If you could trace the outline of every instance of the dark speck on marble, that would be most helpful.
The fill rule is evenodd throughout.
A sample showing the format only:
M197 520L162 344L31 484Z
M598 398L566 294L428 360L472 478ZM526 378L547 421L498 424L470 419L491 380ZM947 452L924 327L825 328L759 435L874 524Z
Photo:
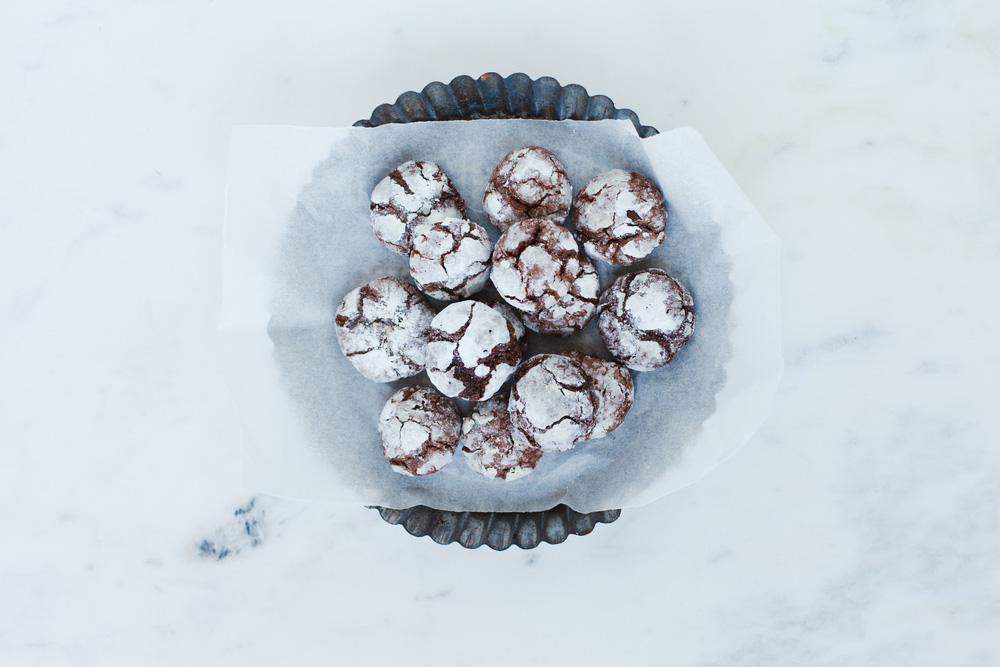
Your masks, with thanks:
M218 528L212 536L203 540L197 544L196 549L199 556L207 559L219 561L239 553L245 549L259 546L264 541L263 524L265 516L264 510L259 506L255 497L246 505L235 510L233 514L233 519Z

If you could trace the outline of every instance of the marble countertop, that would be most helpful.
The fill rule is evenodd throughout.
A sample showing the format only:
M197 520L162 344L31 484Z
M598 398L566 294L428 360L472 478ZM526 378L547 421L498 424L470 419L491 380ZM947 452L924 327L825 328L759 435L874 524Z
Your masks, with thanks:
M290 3L279 11L257 2L89 3L12 1L0 6L0 502L7 509L0 561L0 665L238 664L664 664L722 667L828 665L1000 665L1000 412L997 408L1000 262L1000 5L983 0L801 3L513 3L480 14L470 5ZM345 126L426 82L488 71L550 75L607 95L657 128L696 126L782 239L785 373L770 419L745 448L704 480L580 537L528 551L470 551L415 538L363 507L305 504L253 495L241 485L239 422L215 352L229 127L249 123Z

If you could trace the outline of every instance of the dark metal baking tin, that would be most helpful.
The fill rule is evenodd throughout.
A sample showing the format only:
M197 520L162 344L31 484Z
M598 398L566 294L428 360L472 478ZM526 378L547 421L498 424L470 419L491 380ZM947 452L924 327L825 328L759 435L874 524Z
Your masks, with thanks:
M369 119L353 123L359 127L375 127L383 124L455 120L499 119L584 120L626 119L632 122L639 137L646 138L659 133L655 128L641 124L637 115L629 109L618 109L607 95L588 95L585 88L576 84L562 85L550 76L534 80L522 72L503 77L495 73L485 73L477 79L462 75L447 84L432 81L419 92L405 92L392 104L382 104L375 108ZM622 510L610 510L581 514L563 504L546 511L536 512L461 512L437 510L426 506L418 506L399 510L373 506L387 523L401 525L413 536L428 536L439 544L457 543L471 549L485 545L496 550L503 550L515 545L523 549L532 549L542 542L557 544L566 540L569 535L586 535L599 523L611 523L618 519Z

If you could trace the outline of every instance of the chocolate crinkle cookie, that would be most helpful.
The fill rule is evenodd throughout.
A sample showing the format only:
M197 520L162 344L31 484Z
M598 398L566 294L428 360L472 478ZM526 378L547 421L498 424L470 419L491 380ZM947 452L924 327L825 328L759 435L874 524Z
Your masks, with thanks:
M680 348L687 342L693 331L694 323L693 299L687 289L661 269L650 269L622 276L609 287L601 297L598 312L598 328L603 341L614 358L631 369L641 371L653 370L669 363Z
M378 428L382 436L384 457L388 458L393 470L407 476L420 476L435 473L450 462L458 445L461 429L461 419L453 403L431 387L406 387L394 393L381 411Z
M462 450L468 466L474 471L486 477L512 481L530 474L544 454L540 448L523 439L516 441L512 436L507 398L498 396L477 404L470 415L464 419L462 430Z
M513 326L497 310L477 301L466 301L449 305L433 318L428 334L426 352L427 373L432 383L445 395L477 401L489 398L496 393L516 368L521 358L521 346Z
M398 278L384 277L348 292L335 313L335 331L341 349L352 364L363 376L376 382L387 382L415 375L424 368L427 334L435 313L426 297L412 285Z
M667 215L665 201L661 193L649 179L639 173L620 170L613 170L593 177L577 195L572 207L572 219L578 236L587 254L596 259L614 265L629 265L647 256L664 241Z
M483 208L490 221L502 230L506 230L512 223L529 218L538 218L560 223L564 221L569 212L572 200L572 189L570 181L563 166L553 153L543 148L528 146L510 152L499 162L487 184L483 202Z
M597 412L594 427L587 439L601 438L609 434L622 424L633 403L634 397L634 384L629 369L615 362L603 360L598 357L574 351L568 351L564 355L577 362L593 378L599 397Z
M515 374L508 405L514 441L523 446L534 445L546 452L561 452L588 438L595 428L600 402L600 397L593 378L578 362L563 355L543 354L529 358Z
M513 224L498 240L493 253L492 282L502 298L519 312L526 326L542 334L557 336L566 336L580 331L594 315L599 295L599 279L593 264L580 250L576 241L567 229L547 220L530 219Z
M372 193L370 207L372 227L378 240L398 254L409 256L411 248L411 238L415 224L443 221L449 218L463 218L465 214L465 202L443 169L434 163L426 161L409 161L400 165L377 184Z
M455 301L472 295L481 290L488 281L492 249L492 245L487 232L483 227L471 221L453 218L442 221L418 224L413 230L409 263L411 274L418 287L431 297L446 301Z

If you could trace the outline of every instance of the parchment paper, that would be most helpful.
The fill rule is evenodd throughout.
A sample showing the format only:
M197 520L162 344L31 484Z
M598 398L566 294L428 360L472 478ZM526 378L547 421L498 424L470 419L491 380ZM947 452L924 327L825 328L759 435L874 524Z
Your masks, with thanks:
M539 511L564 503L581 512L640 506L699 479L742 446L767 416L781 371L778 265L779 242L694 129L683 128L640 140L629 121L575 122L481 120L335 129L258 126L235 127L232 139L225 230L225 279L220 334L225 367L240 409L245 439L245 483L256 491L293 498L350 502L401 508L421 504L445 510L492 511ZM407 261L376 241L369 224L368 201L374 185L399 163L412 159L430 160L445 168L467 201L467 216L499 236L483 215L481 202L487 179L502 155L523 145L540 145L554 151L568 170L575 192L594 175L615 168L639 171L657 183L668 201L667 241L637 266L612 268L597 261L603 290L621 273L654 266L665 268L693 293L696 316L694 335L669 366L648 373L634 372L636 401L624 424L607 437L580 444L567 453L546 454L533 474L512 482L486 479L467 468L461 452L439 473L415 479L394 473L382 455L376 419L386 399L402 385L429 384L425 374L390 384L375 384L358 374L339 350L332 322L335 309L348 291L381 276L408 278ZM528 354L571 349L605 354L594 321L579 335L564 340L534 336Z

